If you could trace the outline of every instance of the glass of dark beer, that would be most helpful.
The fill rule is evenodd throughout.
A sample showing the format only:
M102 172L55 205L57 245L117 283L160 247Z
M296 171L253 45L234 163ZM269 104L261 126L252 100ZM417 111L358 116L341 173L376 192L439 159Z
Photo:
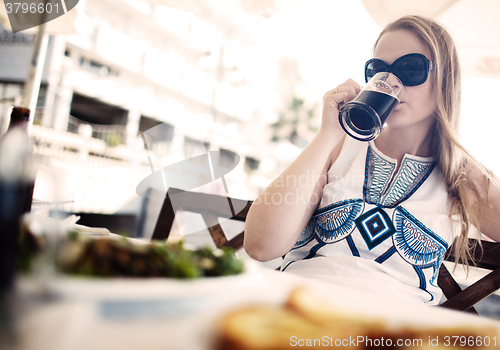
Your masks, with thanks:
M394 75L388 72L379 72L373 76L355 99L343 105L339 112L339 120L342 127L347 134L360 141L369 141L374 139L378 136L387 117L395 106L399 103L398 96L403 88L401 81Z

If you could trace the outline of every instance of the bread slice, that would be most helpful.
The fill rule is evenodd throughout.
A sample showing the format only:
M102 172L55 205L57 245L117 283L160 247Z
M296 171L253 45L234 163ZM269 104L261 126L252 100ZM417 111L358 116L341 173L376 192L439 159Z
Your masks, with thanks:
M492 326L486 327L472 324L465 326L451 326L429 327L407 323L397 325L388 323L383 317L376 317L357 314L350 314L337 308L309 289L300 287L292 291L287 302L282 306L259 305L249 306L230 311L223 316L218 328L216 348L220 350L275 350L305 348L310 349L341 348L354 349L379 349L383 348L402 349L489 349L498 348L498 329Z
M320 324L286 307L260 306L254 306L233 311L227 314L221 322L217 349L222 350L276 350L298 348L306 345L311 349L318 349L330 344L330 338L334 339L350 335L355 337L360 332L355 329L344 328L342 325ZM358 349L357 345L351 349Z

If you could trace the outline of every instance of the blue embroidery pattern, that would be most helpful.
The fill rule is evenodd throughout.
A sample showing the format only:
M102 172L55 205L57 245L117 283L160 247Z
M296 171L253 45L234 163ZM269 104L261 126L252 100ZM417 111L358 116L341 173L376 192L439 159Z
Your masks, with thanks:
M365 213L355 220L355 223L370 251L388 238L394 234L395 230L394 226L389 216L383 209L377 207Z
M386 188L395 170L395 164L386 160L376 153L372 147L368 146L365 168L365 182L363 188L364 197L366 202L372 204L378 204L385 208L394 208L407 199L417 190L430 175L435 167L436 163L432 161L422 161L409 158L404 158L399 171L386 192Z
M393 255L396 251L395 247L393 246L391 246L385 253L381 255L376 259L374 260L378 263L381 264L383 263Z
M313 239L314 235L315 223L312 218L311 219L306 227L299 237L299 238L292 249L300 248L308 243Z
M422 268L428 267L432 267L434 271L430 283L434 285L439 273L439 268L444 258L446 252L448 248L448 244L440 237L427 228L405 209L402 207L397 207L394 214L394 220L396 228L396 233L393 237L394 246L403 259L414 266Z
M346 237L352 231L354 224L354 220L359 214L363 208L364 204L362 199L351 199L334 203L325 207L318 209L314 214L295 245L294 249L304 246L312 240L315 235L320 240L325 243L333 243Z
M364 205L362 198L338 202L321 209L313 216L312 220L314 220L315 226L315 234L323 243L332 243L341 240L351 233L354 226L354 220L360 213Z
M317 244L312 248L307 256L303 258L303 260L310 259L316 256L317 251L321 248L327 244L323 242L320 242Z
M402 161L401 170L396 176L388 190L386 196L382 201L381 205L388 207L393 207L398 205L409 197L419 188L435 167L435 162L422 162L407 158Z
M395 164L388 162L377 154L370 146L368 146L365 169L365 181L363 189L364 197L366 202L372 204L378 203L380 197L387 185L395 168Z
M357 248L351 235L349 235L346 239L347 242L353 256L360 257L360 254L358 249Z

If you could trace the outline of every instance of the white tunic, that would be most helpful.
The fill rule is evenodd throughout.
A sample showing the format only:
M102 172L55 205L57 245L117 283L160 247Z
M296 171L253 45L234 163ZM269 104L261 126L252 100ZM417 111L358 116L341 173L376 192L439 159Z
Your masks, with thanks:
M339 284L358 287L393 298L436 304L440 301L442 293L437 284L439 268L453 236L451 222L449 216L450 202L442 173L432 158L405 155L397 172L397 161L382 154L372 142L366 143L347 138L337 160L328 172L328 182L324 188L320 205L293 248L284 258L281 270L323 279Z

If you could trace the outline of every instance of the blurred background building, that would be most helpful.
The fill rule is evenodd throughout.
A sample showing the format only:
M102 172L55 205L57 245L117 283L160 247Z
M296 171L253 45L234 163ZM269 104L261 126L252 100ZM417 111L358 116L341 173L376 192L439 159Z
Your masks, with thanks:
M304 144L297 132L299 124L296 120L292 131L277 123L279 109L292 104L292 98L277 95L276 71L285 78L292 65L293 78L287 80L286 93L294 94L294 85L300 82L297 62L262 50L249 33L224 16L220 16L205 1L187 8L161 6L142 1L124 0L89 0L79 4L74 34L50 36L32 132L35 153L39 167L35 199L48 201L53 190L44 179L44 169L57 169L58 199L70 201L64 208L67 212L103 214L122 214L128 227L138 235L148 235L151 227L137 227L136 219L144 209L145 199L136 196L135 186L150 173L175 162L214 150L228 150L240 155L240 165L226 178L232 197L253 198L298 152L297 144ZM2 133L8 125L11 98L18 100L21 95L35 38L32 34L14 33L2 29L0 36L0 98L8 100L0 108ZM150 136L154 139L146 149L140 133L158 126ZM211 193L225 193L220 180L209 185Z
M324 93L349 78L363 83L362 66L371 55L371 47L381 27L391 19L408 12L424 13L448 24L458 43L464 67L464 113L472 117L464 118L466 142L472 139L477 130L482 134L470 144L483 146L472 150L494 171L497 165L492 154L482 150L492 148L487 142L495 137L491 133L500 128L500 114L488 104L477 101L493 101L499 92L500 30L494 16L500 3L491 0L415 1L368 0L356 1L321 0L84 0L75 7L71 33L50 35L32 131L38 170L35 198L39 209L57 193L57 200L68 201L63 210L96 219L114 214L114 222L122 222L112 229L130 235L150 236L162 201L139 197L135 191L137 184L154 171L208 151L229 150L240 156L240 164L225 177L230 195L245 199L254 199L260 191L291 162L316 133L320 124L321 100ZM6 131L12 101L18 102L22 93L36 36L27 31L16 34L0 27L0 101L0 132ZM220 179L195 190L224 194L225 190ZM477 127L476 114L488 115L488 128ZM151 137L145 148L144 133Z

